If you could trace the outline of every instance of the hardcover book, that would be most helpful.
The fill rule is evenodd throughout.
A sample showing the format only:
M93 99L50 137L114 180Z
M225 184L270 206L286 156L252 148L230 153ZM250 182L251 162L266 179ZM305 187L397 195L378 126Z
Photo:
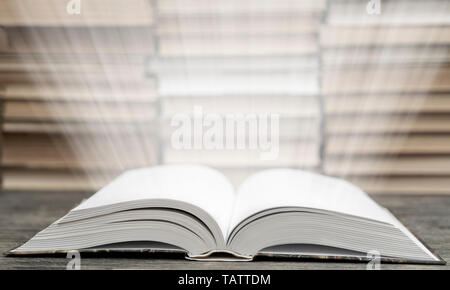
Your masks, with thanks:
M355 186L343 180L294 169L271 169L258 172L250 176L235 190L229 181L217 170L201 165L164 165L148 168L134 169L126 172L21 246L10 251L8 255L24 255L62 253L72 250L83 252L114 251L125 252L184 252L189 260L251 260L258 256L302 258L325 258L355 260L367 260L367 253L379 253L382 261L393 262L439 264L446 263L430 250L387 210L376 203L366 194Z

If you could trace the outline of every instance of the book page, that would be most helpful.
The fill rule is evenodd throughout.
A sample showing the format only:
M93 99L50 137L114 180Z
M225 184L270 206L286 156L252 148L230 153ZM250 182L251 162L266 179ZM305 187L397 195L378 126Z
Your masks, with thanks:
M300 207L311 208L336 212L393 224L392 217L387 214L385 210L372 200L369 196L359 189L348 182L334 178L294 169L272 169L257 173L249 177L240 187L238 191L236 203L230 225L229 233L241 221L254 214L267 209L279 207Z
M148 199L171 199L192 204L206 211L219 225L225 238L235 198L234 189L230 182L218 171L205 166L189 165L164 165L149 168L135 169L126 172L78 206L73 211L115 204L116 203Z

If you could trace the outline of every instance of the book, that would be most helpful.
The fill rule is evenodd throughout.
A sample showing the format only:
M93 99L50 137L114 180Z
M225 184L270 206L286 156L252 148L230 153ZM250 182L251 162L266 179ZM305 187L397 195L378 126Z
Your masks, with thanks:
M5 26L21 26L25 25L36 26L50 26L54 25L69 26L94 26L123 25L123 26L140 24L143 25L149 25L153 24L153 14L151 2L144 0L130 0L125 2L120 0L95 0L83 1L78 14L75 9L73 14L68 14L68 9L69 1L49 0L23 0L19 1L11 0L3 0L0 4L0 25Z
M448 45L450 41L450 27L445 25L441 26L437 25L423 26L379 26L351 25L347 26L328 26L323 28L320 35L322 45L328 47L350 47L379 46L384 47L390 45L401 45L405 46L410 45L425 45L429 46L434 45Z
M157 164L158 154L156 137L144 126L141 132L133 134L129 132L113 132L105 128L103 132L87 133L73 133L61 132L52 134L34 133L4 133L3 152L1 163L3 167L12 168L37 169L60 169L65 170L70 169L85 170L94 169L102 171L115 169L119 170Z
M332 136L328 136L328 140L325 151L328 156L337 155L345 156L370 155L382 155L380 154L393 155L443 155L450 154L450 136L445 134L398 134L394 135L380 134L369 134L365 135L354 135Z
M79 65L77 66L85 65L89 66L102 65L108 66L117 65L125 65L132 66L143 65L147 60L147 54L128 54L126 49L117 49L117 51L112 53L98 54L94 52L82 52L78 53L74 52L73 53L69 52L47 53L37 50L24 53L11 51L11 52L6 51L0 54L0 60L2 64L11 65L21 69L26 69L28 64L35 66L42 64L49 66L50 64L61 65Z
M274 140L268 139L271 142L267 149L256 149L250 148L246 141L245 148L240 149L236 148L232 149L219 149L209 150L206 148L181 150L173 148L167 143L164 147L163 160L165 164L202 164L217 167L239 168L252 167L260 168L275 167L317 168L320 163L320 147L319 140L308 140L280 141L279 144L274 144ZM267 158L261 158L265 155L270 156ZM271 157L273 153L274 158Z
M177 97L170 95L161 99L162 115L169 118L175 114L187 114L192 115L194 112L194 106L200 106L203 114L218 114L224 116L227 114L278 114L282 117L299 117L320 118L320 108L319 101L317 96L309 95L300 96L296 95L242 95L212 96L208 95L203 97L195 96ZM293 104L290 106L286 106L285 103Z
M320 25L320 20L319 15L312 13L296 13L288 12L281 15L244 15L240 14L220 15L213 14L189 16L178 15L170 17L159 16L155 34L162 35L216 35L218 34L226 36L233 35L277 35L281 34L288 35L297 35L315 33Z
M188 259L199 260L250 260L258 256L277 256L331 258L357 260L364 260L368 252L376 250L384 261L410 263L446 264L443 260L424 245L397 219L386 209L378 205L365 193L350 183L337 179L294 169L276 169L259 172L251 176L235 191L227 179L215 169L196 165L164 166L136 169L126 172L21 246L10 251L8 255L23 255L66 252L70 250L89 251L164 251L185 252Z
M293 73L309 71L310 72L318 72L319 68L319 61L318 57L314 57L310 55L308 56L247 56L217 57L191 57L187 58L179 57L168 57L150 58L148 61L148 70L150 74L159 75L178 74L183 73L187 75L190 74L212 73L219 74L247 73Z
M327 69L322 72L322 93L327 94L341 94L352 93L356 94L367 93L390 93L394 92L399 93L430 92L448 92L450 89L450 84L448 80L450 77L450 67L444 66L433 66L395 66L385 67L385 66L365 68L358 67L352 68Z
M173 96L202 96L222 96L245 95L317 95L319 90L318 78L316 74L307 72L299 73L251 73L215 74L180 74L160 75L159 80L158 92L162 97Z
M81 83L69 83L65 84L57 83L53 84L29 83L24 83L8 84L0 96L3 99L7 101L93 101L98 102L139 103L147 103L154 102L157 98L155 84L151 79L141 82L128 82L123 84L119 83L106 84L98 83L91 83L87 80Z
M427 118L434 117L438 118L445 117L445 113L450 112L450 94L444 93L442 94L412 94L398 95L394 94L366 95L329 96L325 98L325 111L327 115L332 116L341 115L339 116L367 117L367 118L381 116L384 114L391 114L390 118L398 117L397 118L405 117L401 115L411 114L415 115L414 120L424 118L423 114L428 114ZM392 122L394 126L398 122ZM377 122L371 121L372 124Z
M58 74L63 73L84 74L82 73L103 74L110 75L114 73L124 74L126 73L135 74L142 73L142 66L129 64L118 64L96 63L61 63L49 61L43 62L37 62L22 60L17 60L13 62L9 62L4 60L0 62L0 71L4 73L25 72L30 74L49 73Z
M319 12L324 10L326 6L326 1L324 0L313 1L293 0L272 1L268 0L232 0L228 1L214 0L186 0L182 2L175 0L158 0L156 4L158 13L158 15L165 16L201 15L218 15L238 15L242 14L246 15L265 14L269 14L274 15L283 14L287 12Z
M450 194L450 178L447 176L388 176L390 177L382 176L347 176L345 179L353 183L361 188L365 191L372 194L402 194L409 195L413 194L424 195L429 195L433 194L437 195L446 194Z
M131 103L117 103L113 102L109 103L82 102L13 102L5 101L4 118L6 122L13 121L22 121L37 122L41 121L56 122L81 122L85 121L96 122L133 122L154 121L156 116L154 104L150 103L139 103L135 104Z
M365 46L330 48L331 49L324 48L322 52L322 63L324 67L346 66L350 67L359 66L388 66L401 64L414 65L446 64L450 62L450 49L446 46L426 46L393 46L363 47Z
M319 142L321 135L320 127L321 123L320 119L315 117L280 117L278 123L279 124L277 134L280 140L296 141L309 140L317 140L317 146L319 146ZM166 141L170 141L170 139L177 128L180 128L181 125L177 126L174 126L171 119L166 118L161 120L160 133L161 131L160 137ZM201 132L204 134L208 131L209 127L204 126ZM14 127L20 127L17 123ZM3 128L11 127L12 126L7 126ZM247 129L246 132L251 133ZM90 125L89 128L93 128ZM130 128L131 131L134 128ZM269 129L272 130L270 127L269 125Z
M6 32L4 29L0 28L0 52L3 51L7 50L8 46L8 40Z
M119 175L120 171L86 171L68 170L36 169L2 168L2 174L3 180L2 189L6 191L39 192L55 192L59 193L66 192L87 192L92 193L102 188Z
M146 26L124 27L118 26L96 27L71 26L69 27L55 26L45 27L33 26L31 27L10 27L4 28L8 38L8 44L7 49L1 52L8 53L28 54L32 53L48 55L55 54L70 54L76 58L78 54L93 54L102 59L98 54L119 54L142 55L151 55L154 51L155 46L153 36L152 29Z
M431 25L429 24L444 25L449 24L450 9L446 0L429 0L425 1L413 0L384 0L380 6L380 13L376 14L367 13L368 1L342 0L339 1L329 1L327 23L333 25L349 25L356 24L369 26L370 25Z
M346 157L337 158L327 157L324 163L324 173L339 176L448 176L450 175L450 157L445 155L429 156L431 155L405 156L394 157L396 156L382 157L367 156L361 157L359 156L353 157L349 155Z
M0 72L0 83L13 84L19 84L28 83L37 84L50 83L69 84L67 83L76 84L83 84L81 85L97 83L124 85L139 82L145 82L145 75L143 71L133 70L118 71L110 70L112 71L94 72L88 71L76 73L60 73L50 72L30 73L25 71L13 72Z
M398 133L402 134L417 133L436 133L440 134L450 132L450 117L443 113L442 114L418 115L411 114L411 115L403 114L405 115L387 114L350 116L340 116L336 117L332 116L327 118L328 121L326 131L330 134L342 135L349 134L369 134L373 133L378 134L387 134ZM363 108L360 112L364 112Z
M103 122L88 121L72 122L28 122L24 120L17 121L10 121L3 124L3 134L14 133L36 133L46 135L59 134L63 133L69 136L79 134L89 134L92 136L98 136L105 133L113 135L122 134L127 134L138 135L145 131L145 135L156 130L154 125L152 126L149 121L141 122L123 121L103 123Z
M318 52L318 45L317 36L308 34L300 37L293 35L257 36L223 36L219 35L205 36L159 36L159 52L162 57L171 57L175 56L184 57L192 57L196 56L215 57L245 56L254 55L262 56L267 55L284 55L288 56L313 54Z

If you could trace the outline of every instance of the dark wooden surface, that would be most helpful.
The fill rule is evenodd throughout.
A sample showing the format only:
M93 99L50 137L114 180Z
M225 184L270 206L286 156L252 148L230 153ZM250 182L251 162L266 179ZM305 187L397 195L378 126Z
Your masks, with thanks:
M2 253L26 241L39 231L66 213L81 200L90 195L81 193L52 193L0 192L0 249ZM374 199L382 205L388 207L401 221L421 238L445 260L450 262L450 196L374 196ZM81 265L82 269L365 269L366 265L362 263L284 261L230 262L196 262L170 258L155 258L151 256L135 255L131 256L97 257L82 257ZM6 257L0 255L0 269L65 269L68 260L64 256L56 257ZM382 269L450 269L450 266L403 265L381 264Z

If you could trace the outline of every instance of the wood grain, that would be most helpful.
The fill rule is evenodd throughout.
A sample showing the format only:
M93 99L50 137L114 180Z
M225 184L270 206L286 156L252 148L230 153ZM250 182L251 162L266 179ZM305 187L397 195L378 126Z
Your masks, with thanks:
M0 192L0 251L4 252L28 240L37 232L65 214L80 201L90 195L86 193L43 193L21 192ZM280 269L365 269L366 265L362 263L325 262L305 261L273 261L267 260L251 262L197 262L174 258L148 255L120 255L106 256L96 256L82 257L81 265L82 269L179 269L183 270L194 269L241 269L245 270ZM450 196L403 196L372 196L376 201L390 209L401 221L421 238L445 260L450 262ZM0 269L65 269L68 260L64 256L38 257L8 257L0 256ZM450 269L449 266L403 265L381 264L382 269Z

